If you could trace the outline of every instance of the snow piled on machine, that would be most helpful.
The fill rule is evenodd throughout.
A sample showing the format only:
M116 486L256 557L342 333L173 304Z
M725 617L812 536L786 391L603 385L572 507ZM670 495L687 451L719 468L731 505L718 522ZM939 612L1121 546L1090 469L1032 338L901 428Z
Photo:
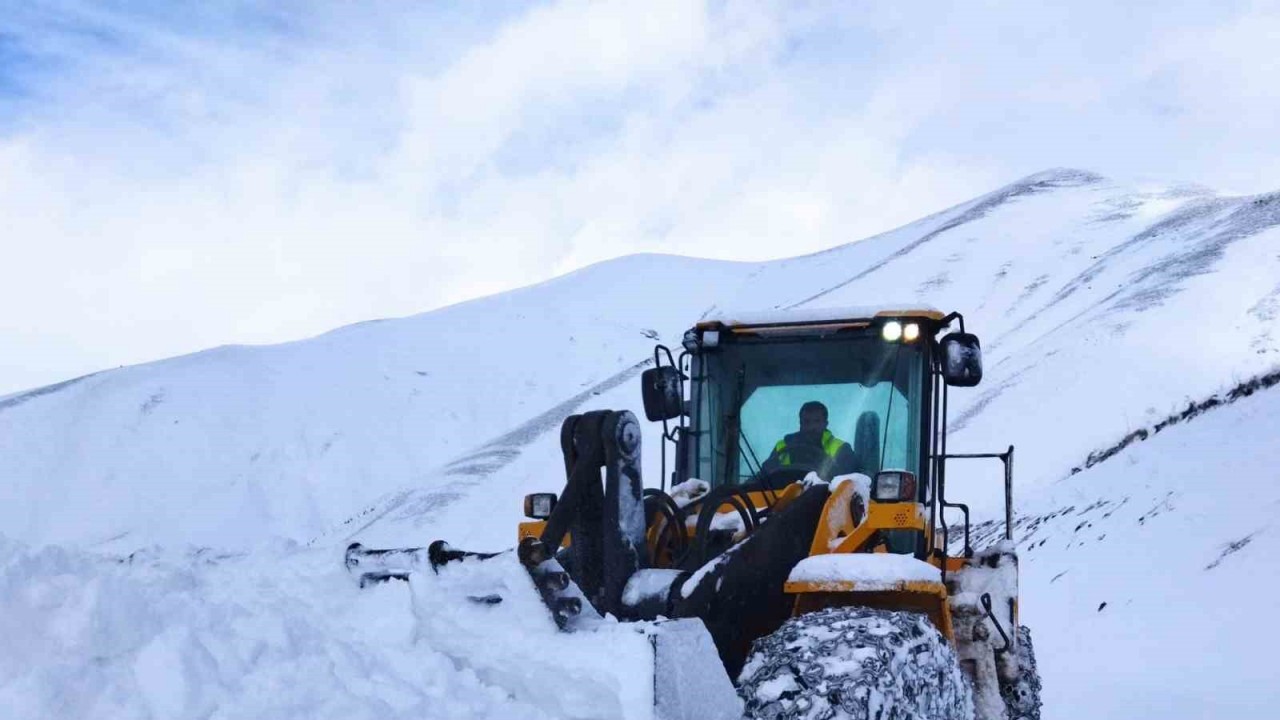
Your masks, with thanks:
M939 568L913 557L886 553L858 554L837 553L811 556L800 561L792 570L787 582L828 583L852 583L858 590L891 590L903 582L942 582Z

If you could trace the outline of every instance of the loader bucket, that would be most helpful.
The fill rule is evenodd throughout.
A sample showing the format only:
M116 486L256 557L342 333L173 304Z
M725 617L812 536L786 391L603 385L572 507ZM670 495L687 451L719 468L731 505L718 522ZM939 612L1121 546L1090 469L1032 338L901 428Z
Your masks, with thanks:
M699 619L687 618L659 622L651 626L650 642L654 652L654 717L658 720L738 720L743 716L742 702L724 669L710 634Z
M468 555L431 570L408 573L416 625L415 636L434 650L447 654L456 664L470 668L484 683L499 687L517 701L536 706L549 716L575 720L606 717L624 720L740 720L743 706L720 660L714 642L699 619L626 622L599 616L588 602L563 628L546 612L543 592L514 553L504 553L485 559ZM571 596L580 592L572 580L562 591Z
M596 633L606 635L628 627L648 644L641 667L633 670L653 677L645 683L651 690L651 698L642 704L646 708L633 709L624 716L657 720L737 720L742 717L742 703L725 669L715 642L703 621L697 618L668 619L642 623L621 623L603 618L586 599L585 595L554 558L546 556L542 543L528 537L517 550L517 558L533 582L533 586L558 628L580 636ZM436 568L437 573L449 573L475 563L451 562L447 568L442 565ZM599 671L615 671L616 654L603 659ZM494 556L467 555L453 560L486 559ZM492 594L478 595L474 592L465 596L472 601Z

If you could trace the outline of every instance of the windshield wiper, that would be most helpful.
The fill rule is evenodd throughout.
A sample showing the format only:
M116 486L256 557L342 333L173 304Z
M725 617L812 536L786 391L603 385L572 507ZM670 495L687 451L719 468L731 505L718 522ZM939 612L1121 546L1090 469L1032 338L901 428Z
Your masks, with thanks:
M745 381L745 367L739 369L735 391L733 410L728 418L729 430L726 434L726 446L730 437L736 437L736 457L726 453L725 482L729 483L733 476L732 467L735 459L744 464L749 472L749 478L754 479L761 475L763 466L741 426L741 410L744 403ZM745 447L746 453L742 452Z
M733 404L732 409L726 419L726 431L724 436L725 450L724 484L732 484L734 466L740 454L740 440L742 436L740 418L745 380L745 367L740 367L738 371Z
M748 439L739 427L739 433L740 443L739 452L741 456L741 450L744 445L750 457L743 456L744 460L751 460L747 464L747 469L751 471L752 477L758 476L762 470L762 465ZM754 462L754 468L751 466Z

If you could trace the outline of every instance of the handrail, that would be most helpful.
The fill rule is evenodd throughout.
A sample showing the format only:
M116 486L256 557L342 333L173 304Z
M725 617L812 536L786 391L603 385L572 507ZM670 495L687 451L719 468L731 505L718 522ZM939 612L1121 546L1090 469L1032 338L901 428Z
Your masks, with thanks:
M1002 461L1004 471L1005 499L1005 540L1012 540L1013 515L1012 492L1012 481L1014 446L1010 445L1007 451L1000 453L962 453L944 454L940 456L943 461L950 459L998 459ZM967 506L958 503L954 504L948 504L944 502L944 506L961 507L965 513L966 523L966 554L968 554L969 546L968 529L969 518Z
M956 508L961 510L964 516L964 558L970 558L973 554L970 533L970 511L968 505L961 503L951 503L946 498L946 460L949 456L946 449L947 437L946 429L944 427L941 439L941 452L938 456L938 465L939 471L937 481L941 522L943 529L944 555L949 544L949 529L946 522L945 512L946 508ZM945 423L947 416L948 391L944 384L942 395L942 402L941 415ZM945 569L945 560L943 565Z

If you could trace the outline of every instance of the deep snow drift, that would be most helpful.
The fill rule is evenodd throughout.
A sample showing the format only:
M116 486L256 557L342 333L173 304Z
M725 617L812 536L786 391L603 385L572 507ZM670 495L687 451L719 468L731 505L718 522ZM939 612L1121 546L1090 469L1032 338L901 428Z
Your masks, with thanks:
M424 582L357 592L339 565L344 544L424 544L437 537L480 550L513 545L523 492L560 489L557 429L564 415L589 408L638 408L636 380L656 337L675 344L686 326L723 308L810 308L914 297L962 313L983 340L987 375L980 388L952 392L952 451L984 451L1017 445L1017 501L1023 521L1023 614L1035 632L1048 718L1129 716L1136 711L1196 718L1271 707L1279 698L1260 653L1280 636L1264 619L1280 580L1268 558L1280 496L1271 471L1280 456L1267 435L1280 413L1280 389L1269 389L1166 429L1072 475L1091 456L1188 405L1280 364L1280 194L1228 199L1196 188L1128 188L1079 170L1043 173L892 232L811 256L747 265L644 255L605 263L541 285L415 317L356 325L304 342L261 348L231 347L98 375L0 399L0 619L8 642L0 652L0 701L16 717L559 717L567 711L521 693L521 673L477 672L472 650L445 643L418 611L439 590ZM951 489L988 517L998 515L997 473L956 471ZM656 434L646 426L646 479L657 485ZM610 642L582 652L612 662Z
M641 628L608 622L592 633L560 634L524 571L510 554L484 564L470 562L437 575L413 575L410 588L398 582L359 590L328 552L290 547L261 548L250 556L138 554L112 561L52 547L37 552L0 539L0 630L6 638L0 699L8 717L176 718L325 717L364 718L645 718L653 701L649 643ZM471 598L497 590L504 601L494 606Z

